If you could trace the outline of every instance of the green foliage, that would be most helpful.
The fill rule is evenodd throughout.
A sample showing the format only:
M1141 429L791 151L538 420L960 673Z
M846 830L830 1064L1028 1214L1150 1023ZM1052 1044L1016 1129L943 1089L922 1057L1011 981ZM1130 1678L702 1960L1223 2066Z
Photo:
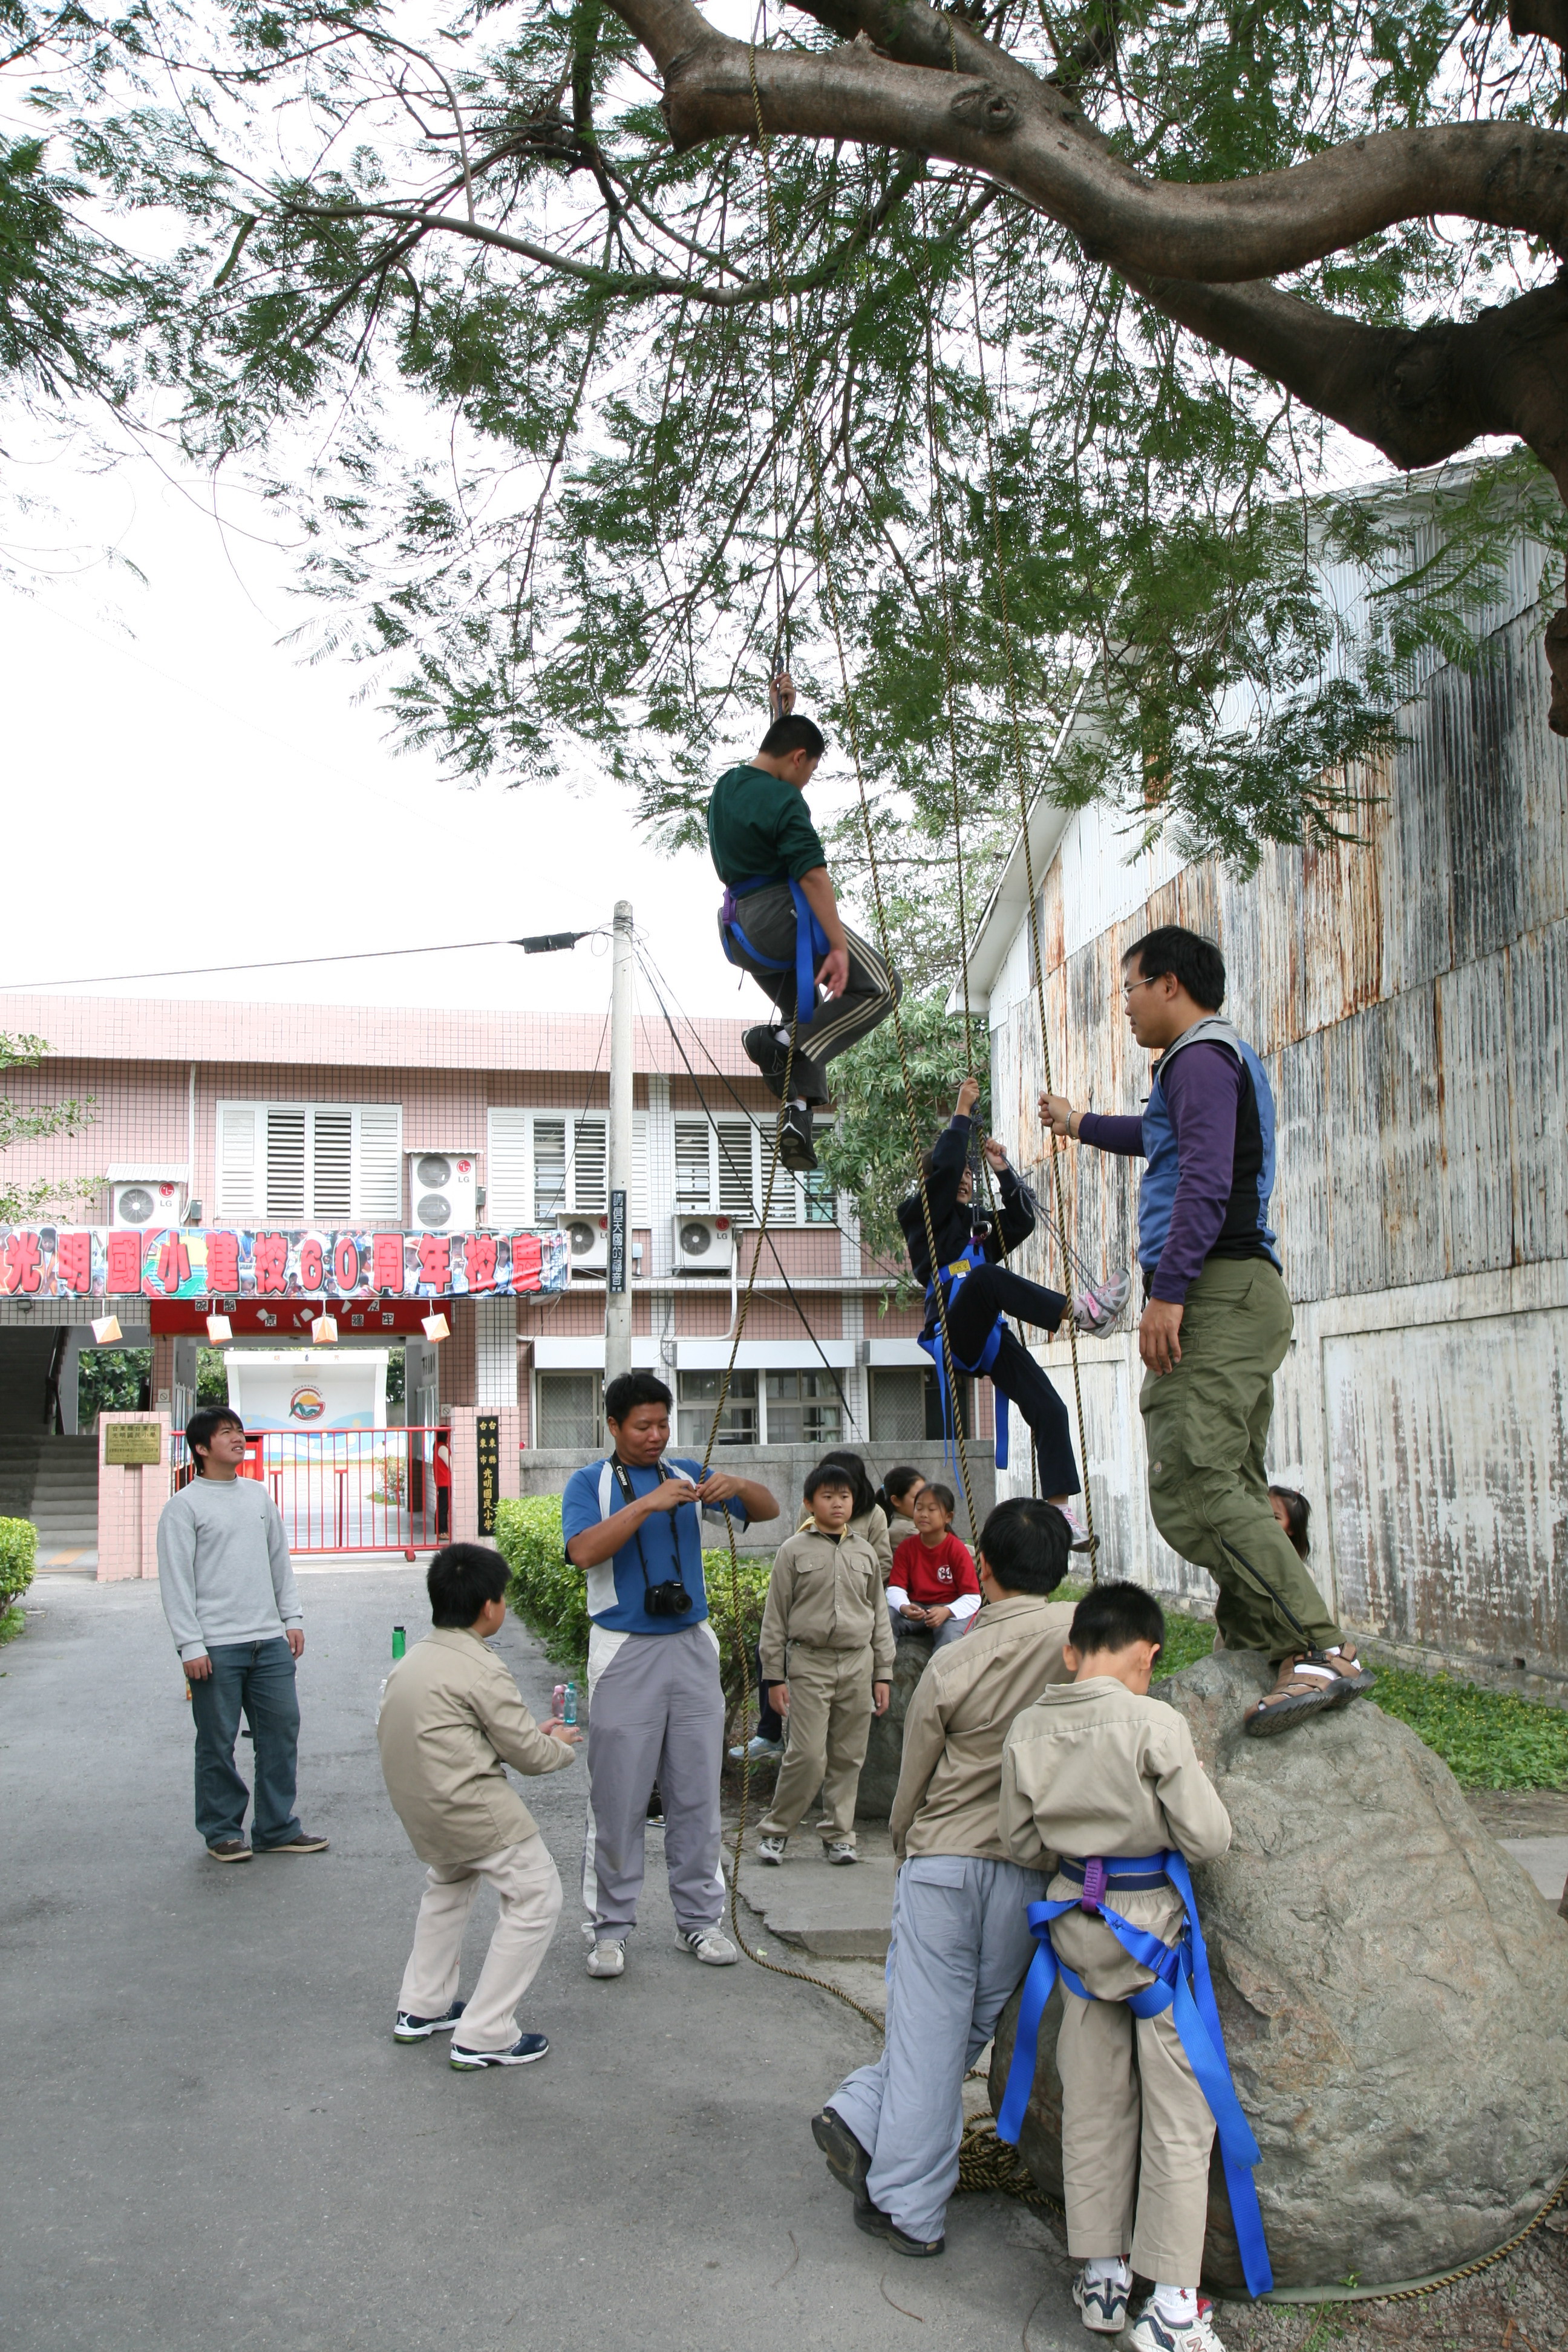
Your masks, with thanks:
M561 1534L561 1496L552 1496L502 1501L498 1505L495 1543L511 1571L508 1598L512 1611L544 1646L548 1657L580 1675L585 1667L590 1630L584 1574L565 1559ZM729 1552L712 1549L703 1554L710 1617L720 1647L721 1676L729 1706L737 1706L742 1696L743 1651L745 1674L751 1675L771 1567L771 1556L740 1554L732 1578Z
M26 1611L18 1605L0 1609L0 1647L19 1637L26 1629L27 1619Z
M151 1376L152 1349L84 1349L78 1360L78 1423L85 1430L100 1412L134 1411L141 1409Z
M897 1037L890 1021L837 1059L833 1066L837 1117L817 1139L818 1160L837 1192L855 1196L863 1239L895 1279L907 1280L907 1263L895 1210L914 1185L917 1162ZM983 1085L976 1118L982 1133L989 1116L989 1056L984 1020L975 1018L966 1051L963 1021L945 1013L945 990L904 999L900 1017L916 1107L919 1150L928 1150L952 1114L958 1087L972 1067Z
M564 1559L559 1495L501 1500L497 1506L495 1544L511 1570L508 1597L512 1612L543 1644L549 1658L580 1672L586 1659L590 1625L586 1606L584 1574Z
M1165 1610L1166 1628L1165 1643L1159 1664L1161 1675L1175 1675L1202 1658L1213 1654L1215 1629L1212 1620L1200 1619L1172 1607Z
M1447 1673L1430 1676L1373 1659L1377 1678L1375 1702L1387 1713L1408 1724L1445 1762L1463 1786L1498 1790L1568 1789L1568 1710L1478 1687Z
M11 1517L0 1517L0 1612L9 1608L30 1585L35 1572L38 1536L37 1528L30 1521Z
M0 1153L18 1141L79 1134L96 1118L92 1097L53 1104L23 1102L0 1094ZM0 1180L0 1225L26 1223L53 1203L73 1202L97 1180L77 1180L64 1183L47 1179L21 1184ZM14 1068L36 1068L49 1050L46 1040L30 1034L0 1033L0 1072ZM0 217L0 240L4 235L4 220Z
M226 1406L229 1402L226 1351L219 1348L203 1346L198 1352L196 1402L199 1406L209 1407Z
M1331 427L1190 335L1005 188L915 155L808 140L773 142L773 245L759 155L749 140L674 150L626 26L606 6L531 1L459 20L437 66L379 16L301 5L235 9L229 43L170 64L184 106L98 119L81 153L125 202L164 203L191 221L186 299L158 308L157 373L181 389L190 446L224 460L270 449L264 486L300 516L321 647L363 658L403 741L434 748L460 776L529 783L600 765L628 782L660 838L693 842L714 770L755 732L769 668L787 656L845 768L850 714L826 623L825 574L837 582L861 750L896 929L915 985L952 975L953 924L920 919L945 892L956 802L980 900L1027 788L1111 802L1136 839L1161 830L1247 866L1265 841L1321 838L1356 826L1395 735L1402 644L1442 635L1477 657L1479 506L1447 500L1436 567L1409 502L1368 503ZM1481 116L1546 125L1565 107L1552 51L1448 0L1238 11L1230 0L1108 13L1101 0L971 18L1073 95L1091 130L1152 179L1206 184L1287 167L1335 143ZM1465 316L1547 266L1507 232L1411 220L1296 273L1289 289L1376 326ZM1335 603L1321 559L1366 533L1384 539L1371 614ZM805 55L837 37L798 9L768 35ZM1568 529L1538 467L1530 528L1561 548ZM827 543L815 544L805 445L821 453ZM387 423L412 394L433 429L397 447ZM1062 723L1083 705L1095 716L1053 773ZM834 850L863 887L865 846L847 827ZM312 459L291 481L287 434L304 425ZM792 363L774 267L789 290L798 371Z

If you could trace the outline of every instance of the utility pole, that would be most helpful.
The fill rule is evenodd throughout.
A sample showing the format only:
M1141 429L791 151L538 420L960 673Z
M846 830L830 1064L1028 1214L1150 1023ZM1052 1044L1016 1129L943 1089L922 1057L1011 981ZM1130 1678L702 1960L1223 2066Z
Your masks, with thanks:
M631 1309L628 1215L632 1164L633 1101L633 911L629 901L617 901L614 912L607 1170L609 1221L606 1277L605 1384L631 1370Z

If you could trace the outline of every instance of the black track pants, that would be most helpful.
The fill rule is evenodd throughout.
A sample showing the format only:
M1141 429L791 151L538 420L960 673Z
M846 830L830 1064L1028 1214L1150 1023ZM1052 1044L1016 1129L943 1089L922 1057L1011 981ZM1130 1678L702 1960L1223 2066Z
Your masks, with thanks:
M1009 1329L1003 1336L990 1377L995 1389L1016 1404L1033 1433L1040 1492L1049 1497L1080 1492L1080 1481L1073 1452L1068 1410L1049 1380ZM969 1363L976 1360L999 1314L1051 1330L1058 1328L1068 1303L1063 1296L998 1265L987 1265L969 1275L958 1287L948 1313L948 1328L954 1356Z

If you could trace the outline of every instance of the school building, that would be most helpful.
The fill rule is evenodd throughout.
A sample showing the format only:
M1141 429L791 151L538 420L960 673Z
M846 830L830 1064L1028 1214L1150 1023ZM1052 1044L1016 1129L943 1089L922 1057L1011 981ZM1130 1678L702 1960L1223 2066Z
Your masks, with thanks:
M1361 839L1308 850L1266 846L1255 875L1240 879L1216 860L1185 861L1168 841L1146 856L1107 811L1036 804L1029 826L1054 1090L1097 1112L1135 1113L1148 1092L1148 1059L1131 1039L1120 995L1121 953L1154 925L1176 921L1218 940L1227 962L1226 1016L1266 1061L1279 1108L1276 1226L1295 1315L1295 1339L1278 1382L1269 1475L1305 1490L1315 1512L1311 1566L1345 1621L1428 1663L1447 1656L1543 1696L1568 1695L1568 745L1549 732L1542 552L1521 543L1486 625L1485 660L1467 672L1432 656L1402 717L1403 746L1365 784ZM1204 1598L1213 1587L1160 1544L1145 1506L1136 1283L1126 1329L1079 1346L1092 1495L1109 1570ZM971 950L970 987L989 1011L996 1119L1026 1139L1033 1181L1046 1192L1046 1146L1035 1108L1045 1077L1021 834ZM1137 1162L1062 1147L1070 1244L1093 1269L1135 1264ZM1056 1281L1055 1251L1036 1239L1025 1255L1040 1278ZM1347 576L1336 589L1349 616L1366 584Z
M215 1312L237 1404L270 1430L266 1458L299 1549L399 1549L435 1540L432 1431L453 1426L451 1530L470 1532L473 1476L500 1494L558 1491L569 1471L602 1450L608 1024L597 1016L12 996L0 1010L0 1026L47 1041L41 1066L11 1073L7 1090L22 1107L90 1097L94 1121L78 1139L16 1144L5 1160L7 1181L89 1177L79 1197L0 1235L0 1509L37 1520L47 1560L92 1560L101 1478L133 1483L153 1524L147 1465L101 1465L118 1412L81 1426L79 1363L108 1347L145 1367L144 1391L123 1405L171 1431L151 1482L168 1491ZM718 1441L755 1455L781 1493L829 1444L852 1444L877 1467L907 1456L935 1471L941 1430L917 1306L888 1301L897 1266L874 1263L858 1240L853 1202L780 1170L764 1241L757 1231L775 1107L741 1048L742 1020L637 1022L631 1265L635 1364L657 1370L677 1395L677 1444L701 1454L754 1257L752 1296ZM977 1468L985 1475L988 1390L975 1399ZM353 1386L356 1350L382 1364ZM505 1458L487 1469L472 1454L487 1443ZM354 1432L403 1425L407 1443ZM94 1339L109 1315L119 1335Z

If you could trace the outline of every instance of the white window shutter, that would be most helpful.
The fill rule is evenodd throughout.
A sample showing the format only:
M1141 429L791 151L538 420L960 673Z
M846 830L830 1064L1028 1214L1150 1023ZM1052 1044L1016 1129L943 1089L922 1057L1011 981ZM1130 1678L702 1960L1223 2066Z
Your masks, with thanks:
M301 1107L268 1107L265 1113L266 1149L265 1166L265 1213L269 1222L295 1228L306 1223L308 1189L307 1110Z
M574 1121L574 1180L572 1206L580 1213L603 1215L607 1210L607 1143L606 1122L603 1117L589 1117Z
M754 1181L754 1125L750 1119L731 1118L716 1120L717 1206L720 1213L732 1217L751 1219L760 1215L761 1192ZM773 1204L775 1214L784 1204L776 1184ZM786 1221L793 1222L793 1213L785 1207Z
M329 1226L345 1225L352 1217L353 1207L353 1113L349 1110L324 1109L314 1112L311 1120L310 1183L308 1213L312 1223Z
M648 1141L648 1114L642 1109L633 1114L631 1197L629 1203L629 1221L635 1226L647 1227L651 1221Z
M563 1118L545 1118L535 1116L531 1122L533 1165L533 1223L543 1225L553 1224L558 1213L568 1206L565 1192L566 1153L566 1124Z
M529 1226L534 1219L530 1148L530 1115L524 1108L495 1108L489 1112L485 1223L500 1231Z
M712 1198L710 1130L706 1118L679 1116L675 1120L674 1136L676 1204L679 1209L708 1210Z
M353 1113L356 1128L352 1214L386 1222L402 1219L401 1107L397 1105L368 1105L360 1107ZM317 1148L320 1154L322 1118L339 1115L317 1113ZM325 1213L321 1206L318 1177L318 1216Z
M260 1105L230 1102L218 1104L216 1214L217 1220L244 1224L253 1220L261 1211L259 1181L261 1154L258 1132Z

